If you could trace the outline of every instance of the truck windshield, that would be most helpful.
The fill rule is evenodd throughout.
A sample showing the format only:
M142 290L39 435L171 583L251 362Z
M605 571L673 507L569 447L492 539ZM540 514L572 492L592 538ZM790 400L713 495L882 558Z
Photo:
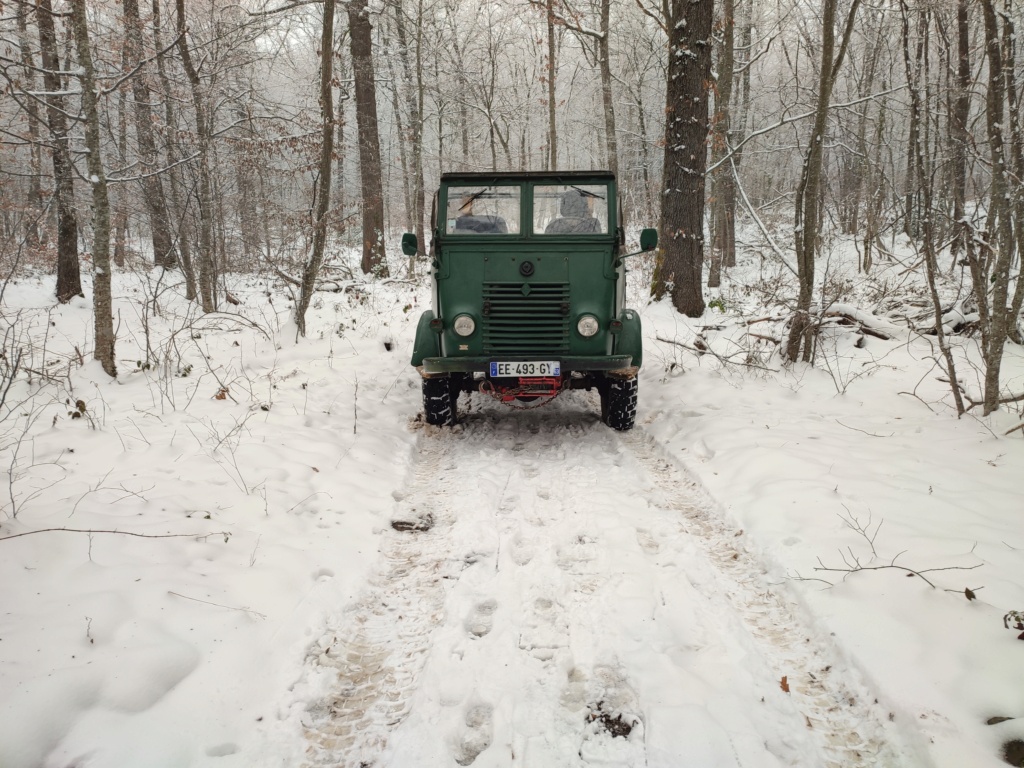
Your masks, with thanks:
M501 234L518 234L520 230L520 187L508 185L494 186L450 186L447 191L447 208L445 220L445 232L452 235Z
M533 187L533 233L538 234L603 234L608 232L608 189L606 185L593 184L538 186Z

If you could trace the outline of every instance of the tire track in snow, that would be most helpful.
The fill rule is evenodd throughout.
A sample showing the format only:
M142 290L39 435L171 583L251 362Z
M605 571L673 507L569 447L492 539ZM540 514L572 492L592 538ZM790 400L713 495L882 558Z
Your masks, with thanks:
M722 593L753 639L763 660L774 669L777 680L786 678L793 701L816 739L826 760L823 768L865 768L902 765L903 761L892 744L892 736L883 722L884 715L855 670L836 666L834 649L813 638L817 633L809 629L798 605L767 581L765 567L741 544L740 531L712 512L714 506L694 481L690 481L653 438L638 429L619 437L654 480L664 496L659 502L680 513L687 533L696 540L726 585Z
M315 672L332 672L337 675L329 693L308 708L304 722L308 745L306 766L372 767L387 745L389 735L409 714L409 695L413 691L431 641L431 634L443 619L446 591L463 566L450 558L448 537L452 524L443 485L447 440L438 435L425 439L421 433L417 443L417 459L412 482L406 493L395 496L399 503L395 519L418 527L433 526L424 531L399 531L389 527L382 535L380 547L381 562L359 599L336 619L335 626L312 647L306 663Z
M309 766L416 768L443 764L539 768L720 766L834 768L904 764L888 743L886 722L856 673L835 660L835 649L809 629L799 607L768 583L760 563L702 493L641 429L621 436L600 424L582 395L538 413L509 414L488 404L472 410L455 431L425 430L419 437L416 470L398 509L412 516L433 514L435 527L424 533L383 533L379 573L311 654L310 665L335 672L338 681L308 712ZM633 727L625 737L604 727L616 720ZM778 692L782 674L789 679L790 695Z

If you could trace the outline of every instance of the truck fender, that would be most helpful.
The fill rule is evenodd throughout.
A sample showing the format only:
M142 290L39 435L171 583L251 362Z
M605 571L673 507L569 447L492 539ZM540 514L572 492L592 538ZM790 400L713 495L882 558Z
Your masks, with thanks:
M619 355L628 354L632 356L631 366L641 367L643 360L642 335L641 320L639 315L634 309L622 309L618 319L622 322L622 329L615 338L614 354Z
M427 357L440 357L440 335L430 328L430 323L435 318L433 310L426 310L420 316L417 327L412 355L411 364L417 367L423 365L423 359Z

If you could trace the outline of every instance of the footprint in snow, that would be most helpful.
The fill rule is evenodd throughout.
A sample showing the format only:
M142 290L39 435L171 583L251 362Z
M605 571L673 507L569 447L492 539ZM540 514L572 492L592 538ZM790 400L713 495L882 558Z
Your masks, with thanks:
M481 638L487 635L491 630L493 626L493 615L497 607L497 601L493 599L489 599L477 604L465 622L465 627L471 636Z
M656 554L660 551L660 544L653 536L650 531L642 529L636 529L636 538L639 545L644 552L651 555Z
M454 740L452 755L458 765L467 766L473 763L480 754L490 746L493 738L493 707L488 704L476 704L469 707L465 714L464 725L459 731Z
M530 563L534 556L534 545L529 541L523 539L518 533L511 541L510 546L512 559L518 566L524 566Z

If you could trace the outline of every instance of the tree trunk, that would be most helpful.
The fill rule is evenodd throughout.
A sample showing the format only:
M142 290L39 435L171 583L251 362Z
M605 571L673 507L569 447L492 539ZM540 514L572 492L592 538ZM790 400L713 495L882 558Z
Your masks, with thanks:
M408 182L410 176L406 145L409 139L409 135L404 123L399 96L399 81L394 68L393 57L387 55L385 59L386 73L386 87L391 96L392 108L401 172L402 199L404 203L405 221L405 231L411 231L414 225L412 191ZM405 42L400 42L399 47L405 46Z
M128 234L128 203L121 187L120 194L114 194L113 215L113 246L112 259L114 266L120 269L125 266ZM128 154L127 147L127 101L124 90L119 90L118 95L118 128L117 141L118 159L124 166ZM127 52L122 50L122 70L126 72L129 68Z
M967 178L967 161L970 138L969 128L971 75L970 58L970 33L968 23L968 0L959 0L957 6L957 72L955 97L950 123L952 154L951 164L953 207L953 218L955 230L958 234L954 238L951 248L954 259L963 247L963 236L968 230L959 223L964 219L965 213Z
M182 188L181 171L177 164L180 157L176 136L177 126L169 77L167 73L160 33L161 24L160 0L153 0L152 4L155 47L157 51L157 68L162 90L167 136L167 150L172 208L177 222L176 238L179 258L186 285L186 299L193 302L198 296L197 282L191 253L192 233L189 216L187 211L186 194Z
M700 317L705 309L702 287L704 232L706 144L709 129L708 92L711 62L713 3L671 0L665 21L669 36L666 96L666 127L663 178L665 193L662 198L661 226L662 246L652 291L658 299L669 290L676 310L690 317Z
M85 118L85 142L88 150L87 163L92 188L93 232L92 254L94 269L94 307L95 359L99 360L105 372L112 377L116 377L115 344L112 315L110 249L110 213L106 178L101 152L100 132L101 128L96 84L86 18L86 0L72 0L72 22L78 59L82 106Z
M199 241L199 295L204 312L212 312L217 310L216 291L217 276L215 248L213 240L213 222L214 210L210 172L209 152L211 125L206 113L199 75L193 64L186 36L187 29L184 0L175 0L177 15L178 46L185 72L189 81L195 115L199 161L199 198L198 202L200 223Z
M340 53L344 36L340 35L335 47L338 54L338 78L343 84L338 90L335 113L336 135L335 139L336 153L336 163L334 175L335 180L334 187L337 208L340 214L338 218L338 234L342 233L346 227L345 209L347 204L346 190L346 126L345 103L351 96L345 84L348 80L348 76L345 59Z
M1024 172L1024 139L1021 135L1019 105L1015 72L1015 31L1010 17L997 11L991 0L982 0L985 40L989 77L986 106L986 119L992 169L987 229L992 241L991 247L976 248L972 242L967 243L969 260L979 312L985 368L983 406L985 416L998 409L1000 396L1000 371L1006 340L1012 334L1016 335L1016 325L1024 297L1024 280L1017 279L1013 298L1010 297L1011 269L1019 257L1021 244L1024 240L1024 201L1018 180Z
M41 241L42 219L45 208L41 186L42 166L39 130L41 119L37 105L33 99L27 99L25 104L29 142L30 162L29 190L26 209L25 236L26 245L32 250L38 248ZM22 74L24 90L35 91L35 63L28 35L27 20L31 7L28 3L24 3L17 9L18 37L23 68Z
M726 159L715 171L713 177L713 229L712 258L708 281L708 287L720 287L722 263L735 263L735 186L730 162ZM721 23L721 41L719 55L717 96L715 101L714 136L712 144L712 156L716 162L725 158L730 151L729 140L731 132L731 103L733 87L734 55L734 0L724 0Z
M546 0L546 14L547 48L548 54L546 79L547 77L548 147L548 171L559 171L557 161L557 138L555 90L556 76L556 66L555 59L556 51L555 40L553 0Z
M70 140L61 81L59 75L60 68L51 0L36 0L44 88L47 93L47 121L53 142L52 159L54 170L54 194L57 210L57 269L56 296L59 302L66 303L73 297L84 295L82 291L78 250L78 226L75 212L74 189L74 173L69 144Z
M150 89L144 69L132 78L132 94L135 113L136 132L139 147L142 194L149 220L155 265L166 268L175 268L178 261L170 231L169 219L161 179L158 173L160 162L154 137ZM125 54L130 67L138 66L142 59L144 50L138 0L123 0L125 23Z
M935 315L934 327L958 414L962 415L965 411L961 390L957 377L955 363L944 332L942 316L942 304L936 288L938 269L937 265L932 206L932 188L929 180L931 168L919 132L917 140L910 148L913 165L917 172L922 201L921 230L928 283ZM911 62L909 12L905 0L901 0L903 53L911 101L912 121L920 121L922 108L920 94L916 86L919 72L915 72ZM927 10L920 13L920 21L925 24ZM921 26L922 39L926 30Z
M330 205L334 139L334 109L332 88L333 72L333 56L335 0L324 0L321 45L320 98L321 116L321 148L317 182L315 188L312 253L304 268L301 281L299 298L295 308L295 316L298 332L304 338L307 334L305 316L309 306L324 257L327 228L327 221Z
M372 29L369 18L367 0L351 0L347 8L350 33L352 62L355 81L355 93L359 147L361 185L363 198L362 219L363 246L361 267L364 274L371 273L381 277L389 276L383 237L384 223L382 177L376 103L376 91L372 55Z
M598 53L604 115L608 164L608 169L618 177L618 150L617 133L612 86L610 35L610 0L601 0L600 12L601 22L601 35L598 40Z
M408 135L410 155L409 168L412 184L407 183L410 205L411 230L416 234L419 243L424 243L424 214L423 115L425 92L422 55L423 37L422 0L418 0L418 9L415 27L415 67L409 56L409 39L406 31L404 9L401 0L395 0L394 6L399 54L402 61L405 95L409 119ZM409 276L415 275L415 255L409 257Z
M810 308L813 296L815 265L820 229L820 209L822 196L825 135L830 107L831 93L848 46L860 0L853 0L849 9L839 53L835 54L835 23L837 0L824 0L822 19L822 44L817 97L814 122L795 202L795 245L799 282L798 300L787 343L786 355L791 362L801 359L808 362L812 356L814 329L810 317Z

